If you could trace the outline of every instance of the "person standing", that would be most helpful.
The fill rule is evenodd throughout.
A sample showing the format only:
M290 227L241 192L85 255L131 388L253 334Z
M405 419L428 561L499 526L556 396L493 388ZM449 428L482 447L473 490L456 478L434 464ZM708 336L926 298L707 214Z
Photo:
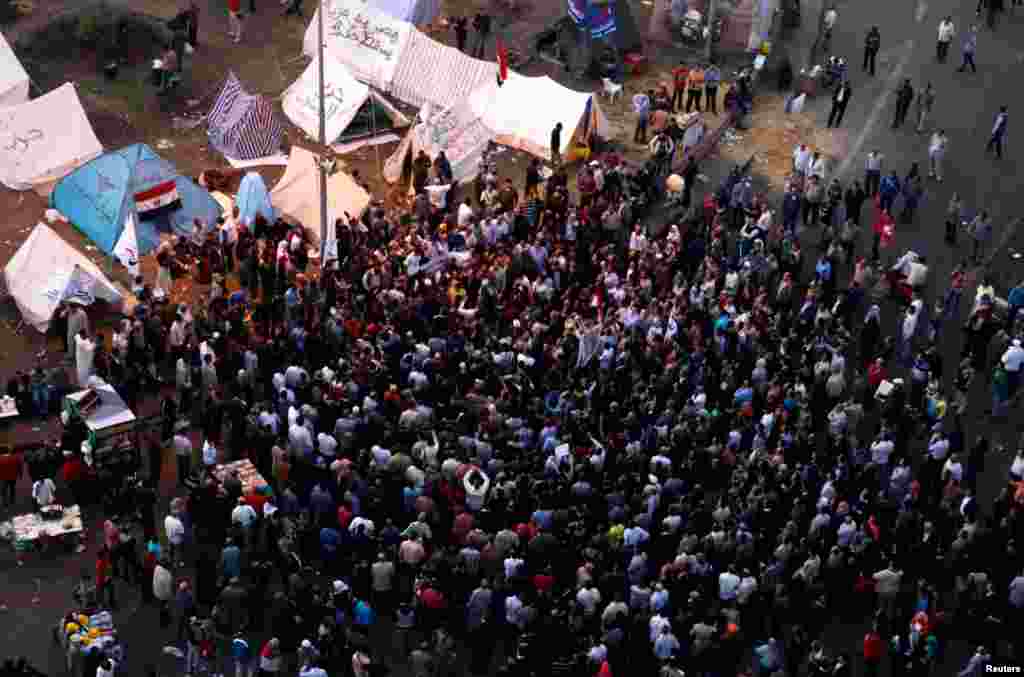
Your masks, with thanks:
M929 156L929 178L935 178L940 184L943 180L943 160L948 144L948 138L944 130L939 129L933 134L930 141L928 150Z
M975 262L979 262L987 244L992 236L993 230L993 226L991 218L986 210L982 210L971 222L968 228L973 240L973 252L972 256Z
M977 25L972 25L965 36L962 45L962 65L958 68L958 72L964 72L969 64L972 73L977 73L975 61L975 56L977 48L978 33L978 29Z
M695 107L697 112L701 112L701 99L704 89L705 77L703 69L699 65L691 69L687 80L688 94L686 109L686 113L691 112L691 106Z
M563 126L561 122L557 122L552 130L550 138L551 161L554 166L560 165L561 161L561 156L560 152L561 146L561 133Z
M920 133L924 132L925 123L930 115L934 105L935 99L935 94L933 85L929 82L924 89L919 92L916 101L916 108L917 118L916 131Z
M243 29L241 7L241 0L228 0L229 27L228 34L236 44L241 42Z
M904 122L909 111L909 108L914 99L914 90L910 82L908 77L897 91L897 100L894 120L892 126L893 130L901 127Z
M17 481L24 473L24 466L21 455L15 452L14 448L8 445L0 449L0 507L12 507L15 503Z
M1002 152L1008 126L1008 109L1005 105L1000 107L1000 111L996 116L990 138L986 147L986 152L994 150L998 159L1002 159Z
M650 114L651 101L653 97L653 90L648 90L647 94L640 94L634 97L634 111L637 116L636 126L634 136L634 143L647 144L646 136L648 123Z
M859 228L861 221L862 206L866 199L866 194L859 181L855 181L845 190L844 200L847 217Z
M827 127L833 127L837 128L841 125L844 114L852 93L852 88L848 80L844 80L842 84L837 88L832 98L832 106L828 121Z
M874 76L876 71L876 59L880 46L880 32L878 26L873 26L869 31L865 39L864 50L864 56L862 68L862 72L869 72L871 76Z
M865 192L869 198L874 198L879 191L882 167L884 156L879 150L872 150L868 155L865 164Z
M949 47L956 32L955 25L952 20L952 16L946 16L940 23L938 27L938 34L936 50L936 55L938 63L945 63L948 56Z
M456 43L458 50L465 53L468 36L468 19L465 17L457 17L452 20L452 27L455 33Z
M478 59L483 59L487 40L491 31L491 16L484 12L478 12L473 19L473 27L476 32L476 40L473 52L473 56Z
M685 101L687 85L690 69L682 60L679 65L673 69L673 88L672 111L676 112L682 109Z
M704 73L705 85L705 110L717 116L717 111L718 91L721 79L721 72L718 66L713 63L709 63Z

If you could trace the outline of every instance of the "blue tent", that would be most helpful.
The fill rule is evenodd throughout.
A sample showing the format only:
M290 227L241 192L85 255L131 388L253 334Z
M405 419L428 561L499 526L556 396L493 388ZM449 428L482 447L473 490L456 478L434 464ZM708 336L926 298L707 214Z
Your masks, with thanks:
M268 224L273 223L277 216L272 204L268 190L260 174L253 172L249 172L242 178L236 198L236 204L239 210L239 218L241 223L251 225L258 214L262 214Z
M149 252L159 244L159 232L171 232L187 236L193 231L193 220L198 219L209 228L221 214L221 208L208 192L186 177L179 175L176 169L145 144L135 144L103 155L80 167L57 183L50 197L51 204L107 254L112 254L130 216L135 215L139 254Z

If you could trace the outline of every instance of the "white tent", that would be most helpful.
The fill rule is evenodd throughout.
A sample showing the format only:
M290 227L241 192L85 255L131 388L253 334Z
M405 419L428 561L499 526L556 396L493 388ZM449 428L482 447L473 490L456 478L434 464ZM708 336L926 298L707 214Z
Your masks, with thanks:
M0 32L0 108L16 105L27 101L29 97L29 76L14 52Z
M103 150L86 115L73 84L67 83L36 99L0 110L0 180L5 186L17 190L37 189L48 194L51 184L85 163L101 155Z
M368 5L374 10L416 25L431 24L440 13L441 0L366 0Z
M345 66L330 56L326 55L324 69L326 136L328 145L348 136L366 136L371 133L364 130L347 131L362 107L370 101L386 114L386 118L376 121L381 132L409 126L410 120L384 98L356 79ZM281 105L287 117L310 137L317 139L319 134L318 62L315 57L302 75L285 91Z
M47 331L51 318L61 302L65 301L89 305L99 298L113 304L121 303L123 297L116 287L109 281L97 265L65 241L47 225L40 222L4 268L4 276L8 290L27 323L42 332Z
M303 44L304 55L314 59L317 52L318 17L317 12L325 9L324 30L325 51L348 68L357 79L387 93L411 33L416 30L411 24L369 8L363 0L324 0L321 7L317 9L305 33Z
M463 101L453 107L441 110L435 109L428 104L421 110L416 124L409 131L393 155L385 162L383 173L386 180L392 183L400 181L407 158L414 157L421 149L433 160L443 150L451 166L454 179L460 182L471 180L478 174L481 158L493 136L491 132L474 112L467 102Z
M494 134L494 140L498 143L522 150L546 159L550 159L550 136L556 124L562 122L561 151L563 158L575 139L582 140L586 133L593 132L608 139L610 127L596 97L591 92L578 92L565 87L548 77L526 77L510 71L509 77L500 88L496 83L480 87L470 98L470 104L474 111Z
M319 241L320 202L318 156L307 150L297 146L292 146L288 165L284 174L270 193L273 205L279 212L303 225L310 233L314 241ZM328 242L335 240L333 226L338 218L345 218L346 213L356 217L360 216L370 203L371 196L347 174L340 170L327 178L328 228Z

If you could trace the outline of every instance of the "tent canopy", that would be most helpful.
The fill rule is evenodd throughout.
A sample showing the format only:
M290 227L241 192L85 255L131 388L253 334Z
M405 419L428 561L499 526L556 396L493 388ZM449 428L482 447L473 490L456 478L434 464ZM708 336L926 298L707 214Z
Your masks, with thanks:
M26 322L42 332L46 332L55 311L62 301L66 301L89 305L98 298L114 305L122 301L122 295L91 260L69 244L45 224L39 223L8 263L4 270L5 281L9 291Z
M470 99L470 106L492 132L496 142L519 149L549 160L551 133L558 122L562 123L561 146L560 152L564 155L574 141L592 131L606 138L609 132L608 122L596 98L590 92L578 92L565 87L548 77L527 77L511 72L502 87L495 85L479 88Z
M12 189L21 190L40 188L64 176L77 167L99 156L103 150L86 115L73 84L66 83L60 87L36 99L0 110L0 182Z
M440 13L441 0L366 0L367 6L378 12L415 25L422 25L432 23Z
M310 234L313 241L320 241L320 202L318 156L307 150L294 145L284 174L271 192L271 198L278 211L303 225ZM345 217L346 213L359 218L370 203L370 195L346 173L339 171L327 178L328 228L327 239L334 240L334 225L337 219Z
M194 219L211 226L221 214L220 207L210 194L189 179L180 175L173 166L144 144L136 144L103 155L80 167L57 183L51 195L51 205L63 214L104 252L110 254L115 251L133 216L139 242L126 245L141 255L156 247L159 241L158 230L186 235L192 232Z
M393 183L398 181L402 176L407 158L415 156L421 149L433 160L443 150L451 166L454 179L461 182L475 178L479 171L481 158L493 136L467 102L463 101L451 108L441 110L435 109L428 104L420 112L417 123L406 135L396 151L385 163L383 173L386 180Z
M284 127L277 115L271 102L264 97L247 93L233 72L229 72L225 83L209 114L208 121L208 134L211 145L224 155L235 160L251 160L270 156L279 152L284 134Z
M324 75L326 134L328 145L339 140L389 132L409 126L409 120L385 99L356 79L342 63L327 54L324 65ZM287 117L310 137L316 139L319 135L318 61L315 57L302 75L283 94L282 107Z
M236 199L236 204L239 210L239 218L242 224L251 225L258 214L262 214L268 225L276 220L276 213L272 205L268 190L261 175L255 172L248 172L242 179Z
M30 79L20 61L2 34L0 32L0 108L21 104L29 99L29 89Z
M325 50L350 70L357 79L381 91L389 91L397 66L404 52L410 36L416 29L409 23L372 9L362 0L324 0L316 12L324 11L324 30ZM315 58L317 53L318 14L315 12L304 36L303 50L308 57Z
M400 101L416 107L429 103L439 108L449 107L466 98L474 91L486 84L497 84L497 66L495 62L475 59L456 49L436 41L420 31L413 29L398 64L388 93Z

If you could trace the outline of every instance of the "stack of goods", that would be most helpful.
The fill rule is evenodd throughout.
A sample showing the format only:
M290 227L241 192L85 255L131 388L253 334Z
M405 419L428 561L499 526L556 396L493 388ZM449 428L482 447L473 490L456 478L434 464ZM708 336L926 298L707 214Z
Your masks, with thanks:
M114 653L118 643L110 611L100 611L89 615L82 613L70 612L63 618L63 636L66 644L78 644L85 650L100 650L109 655Z
M259 493L264 495L271 493L271 489L262 476L249 460L245 459L218 466L215 471L215 475L219 481L224 482L230 475L232 471L237 471L243 487L243 494Z
M32 513L16 516L8 523L5 536L13 540L17 549L26 549L32 543L44 535L55 537L70 533L82 532L83 526L79 506L72 506L66 509L59 506L49 506L46 516L36 513Z

